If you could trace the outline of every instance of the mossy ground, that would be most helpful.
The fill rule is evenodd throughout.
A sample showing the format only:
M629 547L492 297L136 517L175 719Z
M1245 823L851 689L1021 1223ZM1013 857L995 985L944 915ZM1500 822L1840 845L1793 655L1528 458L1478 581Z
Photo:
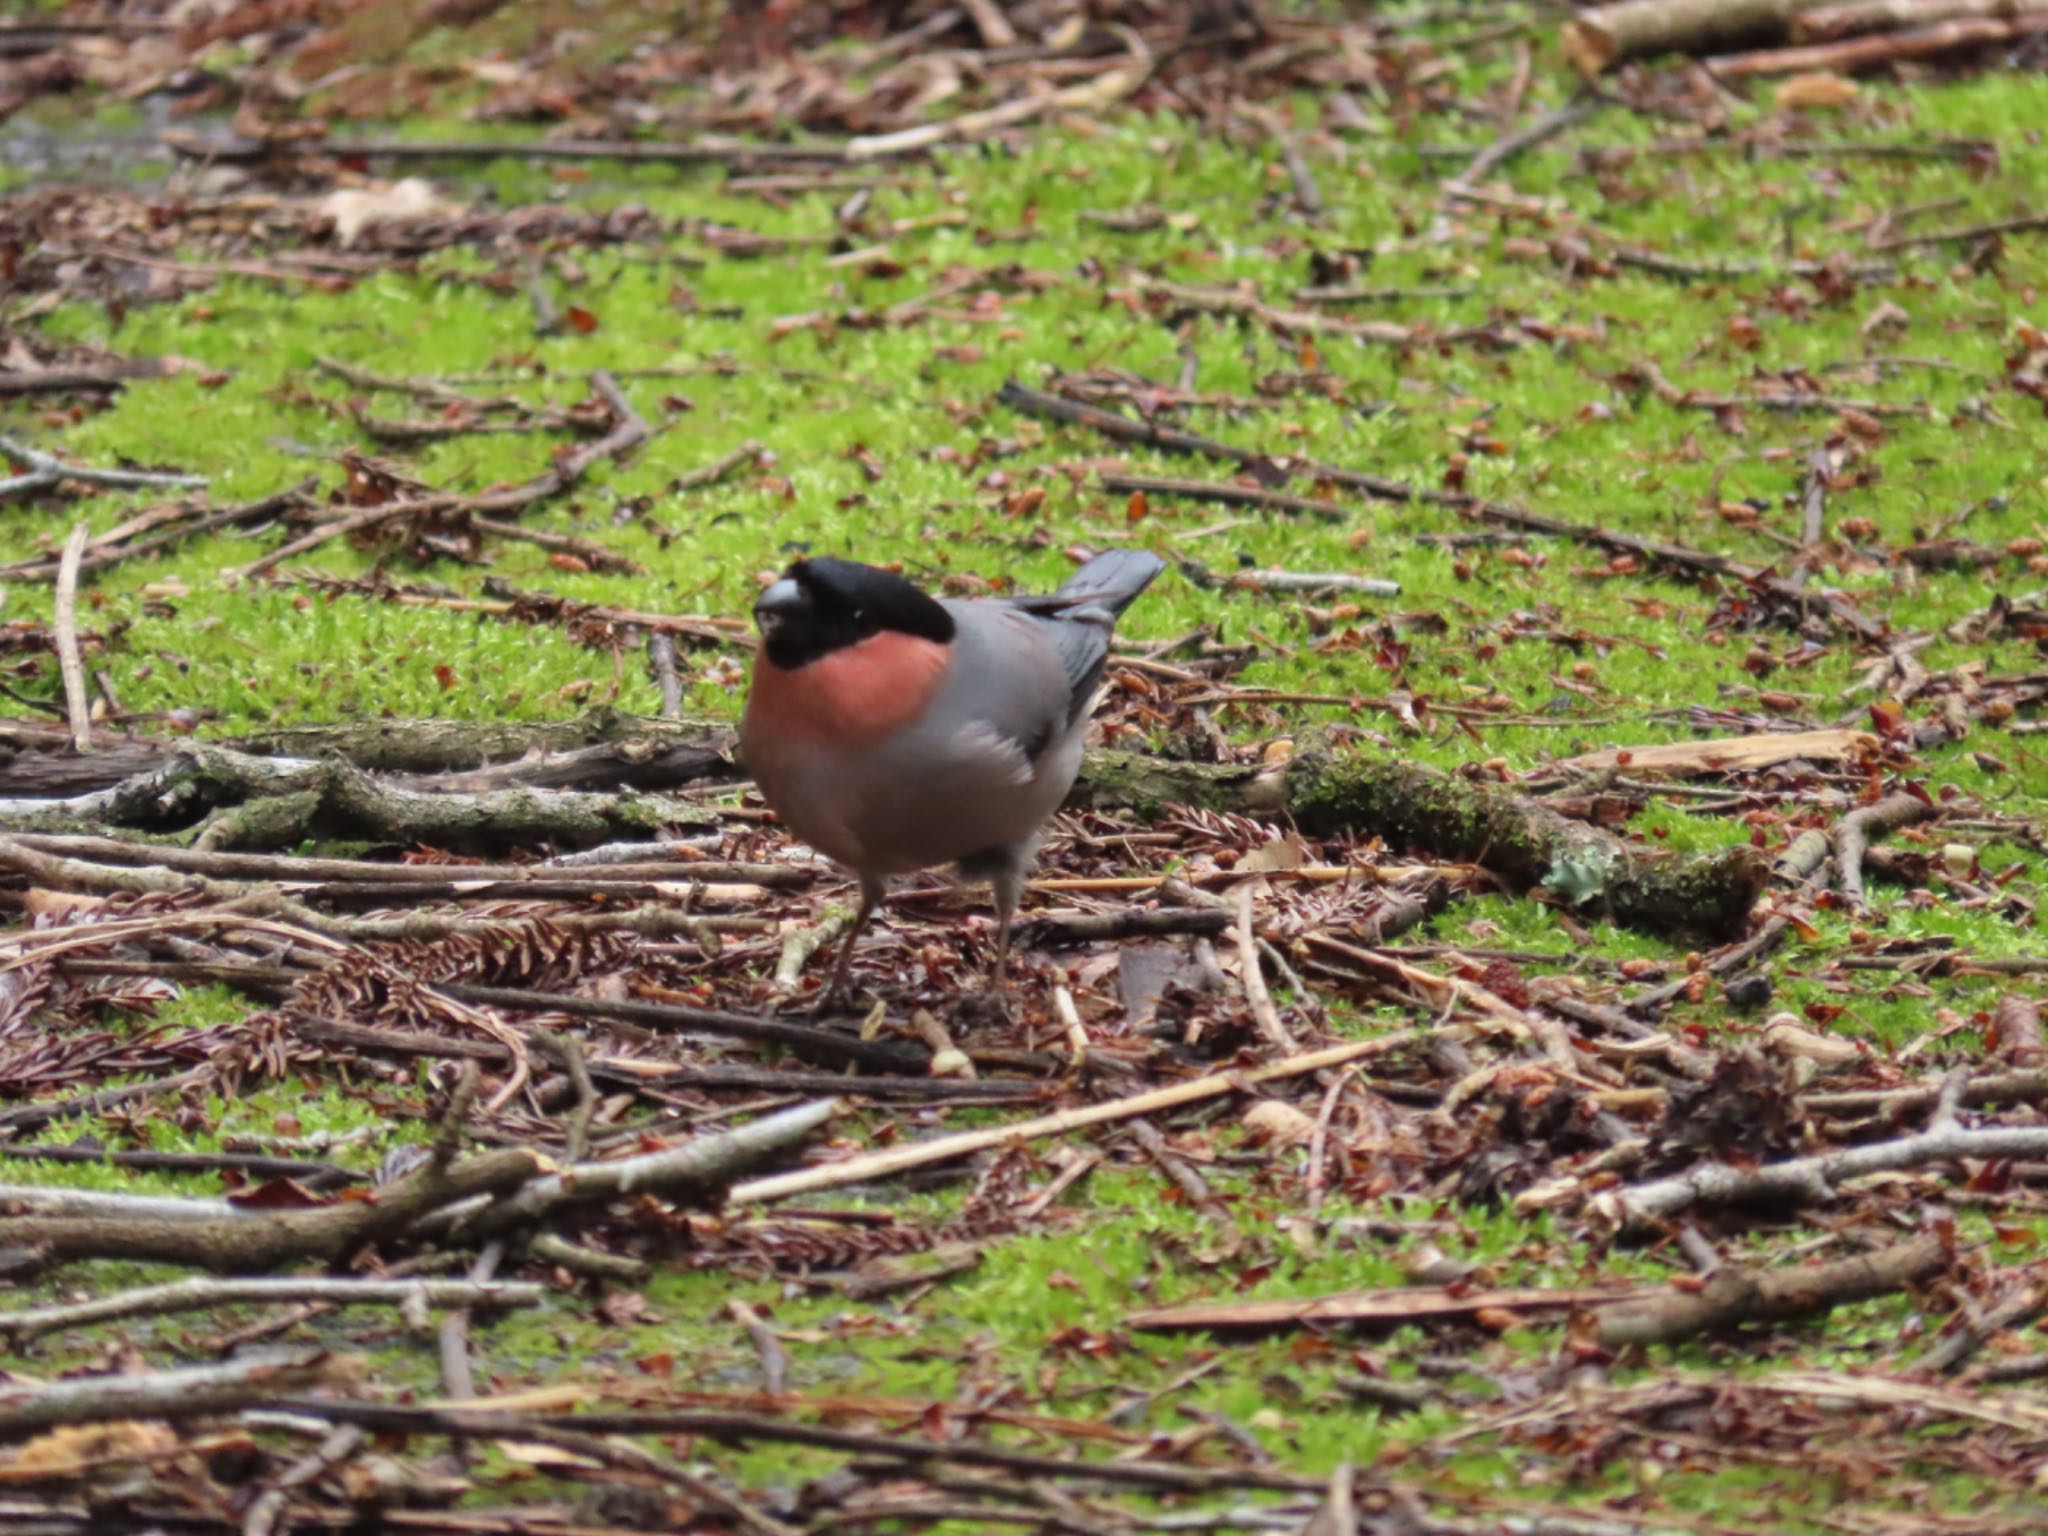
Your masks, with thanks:
M1343 524L1245 516L1154 497L1141 520L1073 467L1108 451L1085 433L1041 429L990 404L1005 378L1104 367L1171 380L1191 349L1201 391L1253 397L1268 376L1327 371L1344 399L1297 389L1253 409L1192 412L1195 431L1434 485L1468 452L1467 485L1556 515L1774 563L1797 534L1802 466L1829 418L1744 411L1740 431L1612 381L1646 358L1685 388L1743 393L1775 369L1846 378L1833 392L1930 407L1927 419L1888 418L1869 484L1832 495L1829 519L1869 518L1868 544L1899 547L1940 526L1994 547L2045 533L2048 468L2038 404L2003 387L2017 324L2042 321L2048 238L2017 236L1988 271L1958 266L1954 249L1904 254L1900 279L1831 296L1780 273L1685 285L1640 273L1571 280L1540 249L1540 220L1461 214L1471 238L1425 242L1446 167L1391 120L1315 162L1330 212L1318 229L1293 214L1278 154L1163 116L1066 129L886 173L869 216L915 222L877 258L835 263L834 197L734 197L716 173L594 165L559 174L505 161L442 187L463 200L616 202L815 243L739 258L684 235L667 251L575 250L583 281L558 292L597 318L592 332L536 339L527 297L478 282L494 262L453 254L332 291L229 277L201 296L117 315L74 303L40 319L43 335L133 354L180 354L212 369L133 386L74 424L10 406L6 424L84 462L160 465L211 475L217 502L260 497L365 445L322 355L395 376L503 374L524 398L574 402L591 368L617 369L657 437L531 524L595 537L649 568L645 577L572 573L525 545L495 547L488 575L584 600L678 613L743 613L761 575L801 548L1041 586L1061 578L1067 546L1129 540L1214 564L1355 571L1400 581L1402 596L1367 610L1442 616L1410 631L1399 683L1444 703L1501 695L1545 725L1442 726L1397 748L1440 767L1493 756L1520 770L1584 748L1685 739L1688 706L1756 710L1759 686L1790 693L1816 721L1853 709L1863 658L1846 642L1801 655L1785 634L1714 631L1699 587L1561 542L1450 550L1415 537L1472 530L1444 509L1359 503ZM622 1333L573 1296L478 1330L485 1370L502 1384L608 1370L645 1385L754 1386L759 1364L724 1304L737 1294L769 1313L789 1344L792 1390L948 1400L996 1382L1045 1411L1092 1418L1219 1351L1223 1364L1130 1420L1169 1433L1185 1408L1221 1412L1306 1472L1404 1450L1410 1472L1464 1415L1446 1406L1391 1419L1338 1384L1359 1348L1402 1378L1436 1342L1416 1328L1369 1340L1164 1338L1121 1329L1133 1305L1205 1296L1302 1294L1401 1283L1401 1244L1342 1240L1343 1201L1304 1222L1253 1158L1208 1173L1269 1269L1205 1266L1218 1235L1146 1169L1097 1172L1049 1233L991 1242L979 1267L911 1302L858 1304L765 1281L666 1267L645 1290L655 1322ZM207 732L368 715L551 718L600 696L651 713L656 693L642 661L580 649L557 631L220 577L268 544L215 537L90 584L84 623L121 636L100 657L129 711L205 711ZM1645 146L1661 129L1617 109L1513 166L1518 193L1554 200L1625 241L1711 262L1846 250L1877 214L1944 199L1941 224L2008 216L2048 179L2048 80L1998 76L1879 92L1843 118L1791 125L1823 141L1987 135L2000 145L1992 170L1937 160L1644 155L1593 176L1573 166L1584 145ZM1193 284L1249 279L1271 303L1308 281L1309 251L1376 251L1363 280L1385 287L1458 285L1468 297L1391 302L1372 314L1445 328L1501 318L1530 333L1515 349L1399 349L1321 337L1313 351L1213 316L1174 332L1126 299L1125 267ZM1781 964L1779 1005L1841 1007L1831 1027L1888 1051L1991 1004L2007 984L1828 973L1858 927L1950 937L1982 954L2027 952L2037 933L1991 913L1894 907L1857 922L1831 914ZM1165 578L1131 616L1128 633L1164 637L1203 623L1265 643L1243 682L1286 691L1381 696L1396 679L1371 645L1321 644L1295 607ZM2019 561L1922 576L1895 562L1824 575L1894 626L1936 636L1916 657L1935 671L1982 657L1994 673L2038 667L2031 645L1951 641L1948 626L2042 580ZM1509 1284L1665 1272L1661 1258L1591 1253L1566 1233L1490 1211L1405 1209L1447 1222L1431 1240ZM1813 1524L1785 1504L1797 1473L1702 1459L1661 1469L1658 1498L1673 1511L1817 1530L1828 1495L1809 1483ZM1927 1322L1901 1300L1856 1308L1758 1349L1707 1345L1656 1353L1644 1368L1758 1362L1783 1349L1805 1364L1857 1364ZM1604 927L1583 947L1526 900L1464 900L1436 923L1440 938L1620 959L1676 957L1671 945ZM2041 805L2048 773L2026 739L1988 731L1924 757L1923 782L2008 807ZM351 1087L291 1081L260 1090L205 1129L152 1128L152 1145L195 1148L275 1115L338 1132L381 1117ZM912 325L776 324L783 316L869 314L928 292L953 267L1015 265L1052 276L967 318L965 297ZM512 435L456 439L410 456L410 474L472 490L532 475L553 443ZM0 557L54 549L77 518L108 527L136 503L117 496L9 507ZM1518 1456L1477 1441L1432 1468L1470 1489L1520 1492ZM1504 1336L1453 1387L1480 1399L1493 1378L1562 1347L1555 1329ZM1748 831L1672 805L1636 821L1675 847L1714 847ZM734 711L737 655L686 655L692 712ZM754 437L774 465L680 496L670 483ZM760 1449L720 1458L745 1480L786 1484L824 1464L804 1454ZM1222 712L1242 740L1348 713L1311 705ZM172 1192L207 1181L23 1166L16 1177ZM432 1390L432 1354L395 1339L377 1356L388 1383ZM105 1335L55 1339L14 1364L39 1373L92 1357ZM1642 1483L1628 1459L1584 1472L1571 1498L1615 1497ZM1148 204L1171 216L1153 233L1109 234L1083 214ZM331 544L295 568L358 577L383 553ZM161 1357L214 1325L180 1320L122 1330ZM1988 842L1985 867L2023 866L2010 890L2036 892L2042 866L2028 847ZM450 563L396 574L474 594L487 572ZM204 992L172 1010L186 1024L233 1016L242 1000ZM1712 1001L1674 1016L1718 1033L1753 1027ZM48 588L8 590L7 620L45 619ZM28 698L57 698L53 665L9 679ZM65 1276L64 1291L137 1279L109 1268ZM1964 1508L1981 1490L1949 1480L1932 1497ZM942 1214L956 1197L923 1196L902 1210ZM394 1123L361 1161L421 1127ZM1504 61L1466 64L1476 92ZM1190 472L1139 450L1131 464Z

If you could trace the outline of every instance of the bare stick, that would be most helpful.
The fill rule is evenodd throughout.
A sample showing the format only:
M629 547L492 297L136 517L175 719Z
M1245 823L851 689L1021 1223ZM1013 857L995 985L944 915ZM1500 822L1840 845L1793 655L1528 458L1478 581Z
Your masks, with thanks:
M1398 583L1390 580L1333 572L1296 572L1272 569L1218 572L1191 560L1180 560L1182 572L1196 585L1213 590L1254 592L1274 595L1354 592L1369 596L1386 597L1399 596L1401 589Z
M1359 515L1354 509L1332 501L1237 483L1109 471L1102 471L1098 477L1103 489L1112 494L1178 497L1229 506L1245 506L1292 515L1309 515L1329 521L1351 521Z
M1540 146L1593 115L1603 103L1597 97L1581 95L1537 118L1522 128L1497 139L1478 152L1460 172L1444 184L1444 192L1453 197L1467 197L1482 180L1520 155Z
M533 1044L562 1065L569 1075L575 1094L575 1104L565 1134L565 1160L573 1164L582 1161L586 1156L591 1123L597 1107L596 1094L580 1042L573 1036L551 1032L538 1032L533 1037Z
M261 1271L295 1261L335 1261L379 1240L403 1234L429 1212L472 1197L504 1195L533 1178L542 1164L524 1148L501 1148L443 1169L433 1164L380 1190L376 1201L357 1201L299 1210L251 1211L202 1219L145 1220L89 1215L35 1215L0 1217L0 1243L42 1251L41 1257L52 1263L91 1257L112 1257L190 1265L223 1272Z
M613 409L614 425L604 437L568 452L531 479L511 490L469 497L444 494L399 499L366 508L317 527L244 566L222 573L230 583L259 575L334 538L345 536L395 519L462 509L475 513L518 512L574 486L593 465L607 457L621 457L651 437L651 429L607 370L597 369L590 375L591 388Z
M2037 1268L2026 1276L2019 1288L1980 1315L1966 1318L1953 1332L1940 1337L1921 1359L1921 1369L1940 1374L1955 1374L1990 1340L2005 1329L2024 1326L2048 1308L2048 1282Z
M317 484L317 477L308 477L285 490L241 506L226 508L187 520L175 521L160 531L124 543L143 528L130 524L126 533L118 528L92 541L78 567L81 575L106 569L125 561L156 553L221 528L260 522L295 508L311 504L310 496ZM0 567L0 580L38 582L54 580L62 567L58 560L26 560ZM148 526L161 527L163 520L155 520Z
M367 1433L356 1425L340 1425L331 1430L314 1449L288 1467L250 1507L242 1525L242 1536L273 1536L285 1514L293 1492L319 1479L354 1456L367 1442Z
M1963 244L1997 236L2048 229L2048 213L2033 213L1981 224L1948 228L1894 236L1870 248L1877 252L1939 244Z
M728 1131L699 1137L675 1147L617 1161L577 1163L555 1174L540 1177L490 1203L454 1211L451 1225L459 1236L492 1235L538 1221L568 1205L599 1203L630 1193L672 1198L702 1192L722 1185L737 1172L800 1143L839 1112L840 1100L826 1098L768 1115ZM420 1226L421 1233L439 1229L439 1217Z
M0 497L53 486L68 480L114 489L149 488L204 488L209 482L205 476L95 468L70 464L8 436L0 436L0 451L30 467L28 473L0 480Z
M1718 1162L1704 1163L1682 1174L1597 1195L1588 1208L1600 1222L1626 1233L1642 1232L1696 1205L1784 1205L1829 1199L1838 1184L1873 1173L1918 1168L1959 1159L1994 1159L2048 1156L2048 1126L1931 1129L1914 1135L1745 1169Z
M1238 887L1235 932L1239 949L1241 981L1255 1022L1262 1036L1278 1048L1291 1054L1298 1053L1299 1045L1280 1018L1265 981L1254 921L1251 880Z
M1018 41L1016 32L995 0L962 0L962 7L972 20L987 50L1014 47Z
M1882 65L2017 41L2048 31L2048 14L2032 10L2006 19L1957 19L1924 27L1851 38L1836 42L1756 51L1712 59L1708 66L1716 76L1729 79L1831 71L1846 73Z
M964 1132L866 1154L837 1163L736 1184L728 1193L729 1204L767 1203L797 1194L867 1182L911 1169L949 1161L983 1150L1125 1120L1242 1091L1244 1087L1298 1076L1400 1048L1414 1041L1414 1031L1324 1048L1244 1071L1219 1073L1105 1103L1036 1117L1006 1126Z
M1195 1491L1248 1487L1290 1492L1321 1492L1325 1481L1263 1469L1134 1460L1091 1460L1026 1452L981 1443L850 1431L761 1414L683 1410L659 1412L591 1412L560 1416L523 1415L478 1406L440 1409L325 1398L293 1398L266 1405L328 1421L354 1423L375 1431L519 1438L553 1430L574 1430L593 1435L692 1435L732 1443L794 1444L919 1464L942 1463L991 1467L1053 1479L1072 1479L1135 1487Z
M717 483L743 466L757 460L764 450L761 443L753 439L748 439L732 451L711 463L677 476L670 484L670 490L700 489Z
M60 1425L169 1417L185 1418L231 1410L271 1397L327 1383L342 1374L338 1361L323 1348L303 1348L226 1364L123 1375L85 1377L27 1386L0 1388L0 1434L15 1436Z
M80 563L90 534L89 525L81 521L74 526L62 552L55 593L54 638L65 695L73 750L82 754L91 748L91 717L77 628L76 602Z
M610 159L631 163L743 165L778 163L838 162L848 157L840 144L793 145L747 142L710 134L691 141L593 140L450 141L310 139L289 144L292 153L348 159L455 160L523 159L559 162ZM222 163L265 159L277 154L282 146L264 140L232 138L171 130L159 135L159 141L175 154Z
M659 717L669 720L678 720L682 717L683 693L677 667L677 654L673 636L664 631L650 632L648 639L648 655L655 674L660 696Z
M461 1400L475 1397L474 1379L468 1344L469 1307L457 1306L443 1316L438 1336L444 1397ZM495 1239L486 1243L472 1264L468 1278L471 1284L482 1288L492 1280L505 1252L504 1243Z
M1871 837L1931 818L1936 814L1935 807L1921 798L1905 793L1897 793L1845 816L1835 830L1835 845L1841 894L1859 906L1864 902L1863 863Z
M1938 1235L1928 1234L1875 1252L1817 1266L1763 1271L1727 1266L1717 1269L1698 1292L1677 1291L1604 1309L1598 1319L1599 1342L1610 1347L1671 1342L1749 1322L1775 1322L1804 1317L1843 1304L1871 1299L1928 1279L1947 1267L1952 1256Z
M542 1285L524 1282L479 1283L458 1280L330 1278L326 1277L230 1279L201 1277L125 1291L75 1304L46 1306L0 1315L0 1333L19 1343L59 1329L86 1326L122 1319L207 1309L221 1306L289 1302L316 1302L325 1305L400 1305L411 1303L434 1307L520 1308L538 1305L546 1291Z

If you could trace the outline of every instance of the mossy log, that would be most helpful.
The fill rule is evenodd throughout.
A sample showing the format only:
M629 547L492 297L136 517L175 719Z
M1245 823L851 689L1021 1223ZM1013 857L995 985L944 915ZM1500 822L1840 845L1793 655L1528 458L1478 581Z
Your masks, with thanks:
M1696 932L1721 939L1742 933L1769 874L1768 859L1746 842L1704 854L1671 854L1637 847L1600 828L1564 816L1499 785L1472 780L1425 766L1311 744L1279 767L1218 767L1108 751L1089 754L1074 800L1098 808L1121 806L1144 811L1172 801L1264 818L1285 814L1306 834L1377 837L1396 849L1479 865L1522 888L1541 886L1561 903L1594 916L1660 932Z
M174 747L151 769L135 774L133 753L121 754L132 776L94 795L49 802L0 801L0 824L49 826L48 815L87 816L105 826L157 832L196 827L207 848L278 848L309 837L367 839L486 851L546 842L562 847L640 838L709 817L701 807L643 790L733 780L740 774L729 727L714 721L662 721L600 710L563 723L531 728L498 722L384 721L279 732L226 747ZM1088 754L1072 803L1149 813L1170 802L1264 818L1289 817L1308 834L1372 836L1404 851L1481 865L1520 888L1539 887L1576 911L1658 931L1739 934L1768 874L1766 860L1746 843L1708 854L1674 855L1640 847L1533 802L1504 786L1310 741L1279 766L1201 764L1108 749Z
M689 802L633 790L592 791L534 788L521 785L457 793L419 789L337 758L263 757L222 747L197 746L173 750L152 767L94 794L47 801L19 798L0 802L0 826L10 830L122 829L148 833L195 831L197 846L218 850L287 848L307 839L426 844L466 852L488 852L545 843L568 848L654 837L667 828L710 823L712 814Z

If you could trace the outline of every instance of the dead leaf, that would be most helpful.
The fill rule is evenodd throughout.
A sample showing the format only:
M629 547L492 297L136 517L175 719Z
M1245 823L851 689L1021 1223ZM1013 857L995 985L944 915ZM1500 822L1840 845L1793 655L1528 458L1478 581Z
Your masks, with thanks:
M384 187L343 189L329 194L316 205L316 213L334 222L336 243L344 247L350 246L367 227L380 222L408 220L461 211L459 207L442 200L429 183L420 178L408 178Z
M1313 1136L1315 1121L1312 1117L1284 1101L1269 1099L1260 1101L1249 1108L1242 1117L1242 1123L1250 1130L1262 1133L1266 1141L1275 1146L1305 1145Z
M1775 95L1776 106L1781 111L1812 109L1833 109L1848 105L1857 98L1860 89L1856 83L1833 73L1823 71L1790 76L1778 88Z
M1843 1065L1860 1059L1862 1053L1855 1042L1810 1030L1791 1013L1780 1013L1768 1020L1760 1038L1764 1050L1791 1059L1802 1059L1824 1065Z
M103 1466L161 1457L175 1452L181 1443L173 1430L161 1422L119 1420L97 1425L64 1426L25 1442L6 1462L0 1462L0 1482L22 1482L78 1476Z

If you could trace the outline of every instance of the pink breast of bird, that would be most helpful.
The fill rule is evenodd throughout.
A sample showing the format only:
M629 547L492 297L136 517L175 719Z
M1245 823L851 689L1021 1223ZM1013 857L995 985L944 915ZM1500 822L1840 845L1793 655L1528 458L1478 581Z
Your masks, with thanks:
M757 656L748 710L755 730L766 727L783 750L813 747L857 748L875 743L917 719L939 689L948 665L948 650L936 642L891 631L883 631L788 671Z

